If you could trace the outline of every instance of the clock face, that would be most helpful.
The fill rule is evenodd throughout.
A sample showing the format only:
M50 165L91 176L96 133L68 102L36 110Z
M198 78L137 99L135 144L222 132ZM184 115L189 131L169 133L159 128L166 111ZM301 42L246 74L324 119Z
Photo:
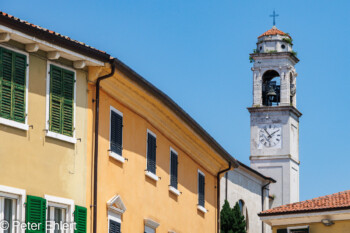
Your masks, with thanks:
M275 148L280 148L281 146L281 127L276 125L270 124L269 125L265 125L259 128L258 134L259 142L259 147Z

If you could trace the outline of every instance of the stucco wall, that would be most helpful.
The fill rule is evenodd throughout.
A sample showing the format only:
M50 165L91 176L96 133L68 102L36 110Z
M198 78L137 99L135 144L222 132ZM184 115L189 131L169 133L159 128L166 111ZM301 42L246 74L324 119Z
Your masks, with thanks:
M261 188L265 184L263 181L248 173L244 170L240 168L234 170L227 173L227 198L232 208L238 200L243 200L247 210L248 214L248 233L257 233L262 232L261 220L259 218L257 214L262 211L262 198L261 200L262 192ZM226 177L222 177L220 183L221 187L220 200L220 206L222 207L224 203L226 196ZM265 226L265 232L267 233L271 231L271 229L269 226ZM268 201L266 197L264 201L266 205Z
M277 233L277 229L285 228L289 227L300 226L309 226L309 233L349 233L350 231L350 221L348 220L344 220L346 221L334 221L335 224L331 226L325 226L321 223L300 224L298 225L278 226L275 226L271 229L273 229L273 233Z
M0 124L0 139L1 143L0 152L0 185L4 185L16 188L25 189L28 195L33 195L42 197L46 194L66 198L73 199L77 205L85 206L86 200L86 194L81 190L86 190L86 148L87 142L86 138L87 128L87 83L86 78L88 74L84 71L77 71L76 76L76 91L77 95L76 100L76 137L82 139L75 144L68 143L57 139L51 138L45 136L46 109L46 88L47 60L43 51L29 55L29 90L27 103L28 105L28 124L34 126L27 131ZM67 61L63 61L67 66ZM62 63L61 59L58 64Z
M164 232L173 231L177 233L200 232L216 233L216 172L228 167L228 163L214 152L199 136L195 136L191 128L180 121L174 113L147 92L117 71L115 76L102 82L100 102L99 157L98 188L98 232L108 232L108 220L107 201L119 194L127 209L121 219L121 232L144 232L144 219L149 218L160 224L155 232ZM123 113L123 150L122 155L129 160L122 163L109 156L110 105ZM157 166L156 175L162 178L156 182L145 176L146 158L147 128L156 134L157 140L156 160ZM178 189L181 193L178 197L169 191L170 177L170 146L178 152ZM199 169L205 173L205 208L209 211L204 214L197 209L198 197L197 175ZM95 87L92 83L89 87L89 125L93 122L95 106L92 101L95 97ZM87 205L91 205L93 198L91 193L92 183L91 172L88 176L90 186ZM89 210L88 224L90 233L92 228L92 219L91 214ZM94 133L92 128L88 135L89 141L93 140ZM94 147L89 145L88 150L92 154ZM89 70L90 75L99 70ZM92 167L92 160L89 160L88 167ZM202 166L202 164L207 162L208 166Z

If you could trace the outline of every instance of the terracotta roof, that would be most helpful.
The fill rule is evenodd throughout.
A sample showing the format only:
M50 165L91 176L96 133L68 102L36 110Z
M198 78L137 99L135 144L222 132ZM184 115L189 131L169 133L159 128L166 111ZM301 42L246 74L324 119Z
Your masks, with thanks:
M280 206L261 212L258 216L280 215L287 214L293 214L311 212L317 212L337 210L344 209L350 209L350 190L345 191L308 200Z
M273 35L285 35L289 37L290 38L292 37L282 31L278 29L275 26L269 30L265 32L257 38L260 38L264 36Z
M0 24L2 24L9 27L22 32L50 42L72 50L77 50L82 53L90 57L96 58L100 60L107 60L111 59L109 54L103 51L97 49L82 42L73 39L69 37L48 29L39 26L20 19L4 12L0 11Z

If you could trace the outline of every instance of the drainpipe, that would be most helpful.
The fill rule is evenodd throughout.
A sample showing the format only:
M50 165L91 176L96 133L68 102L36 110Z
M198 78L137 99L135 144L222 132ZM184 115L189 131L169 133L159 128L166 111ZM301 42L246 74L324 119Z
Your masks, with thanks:
M228 168L218 172L217 177L217 233L221 232L220 231L220 175L225 172L229 171L231 168L231 162L229 162L229 166Z
M95 115L95 139L94 160L94 188L93 192L94 196L93 205L93 233L97 233L97 188L98 180L97 182L98 174L98 148L99 118L99 112L100 92L100 83L101 81L110 77L114 74L115 70L115 64L114 59L110 59L111 69L111 73L108 74L100 77L97 79L96 84Z
M264 211L264 190L268 190L269 189L265 188L271 184L271 181L268 182L268 183L263 186L262 187L261 191L262 195L262 211ZM262 233L264 233L264 223L262 220Z

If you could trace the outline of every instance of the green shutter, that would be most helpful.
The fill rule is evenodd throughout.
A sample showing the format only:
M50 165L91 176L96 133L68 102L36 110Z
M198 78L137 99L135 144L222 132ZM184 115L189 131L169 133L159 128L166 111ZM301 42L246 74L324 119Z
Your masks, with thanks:
M27 224L30 223L34 223L38 224L39 228L38 230L26 230L26 233L45 233L46 223L46 200L40 197L32 196L27 195L26 212L26 220Z
M26 60L26 56L0 47L0 112L0 116L8 119L17 121L23 123L25 122L26 114L25 116L26 96L26 69L27 65Z
M50 127L50 131L62 134L69 136L73 136L73 132L74 130L73 126L74 116L74 89L75 81L73 72L51 65L50 68Z
M84 207L79 206L75 206L74 218L76 225L76 227L74 233L86 233L87 219L87 209Z
M62 93L62 124L62 134L70 136L73 136L73 124L74 110L73 112L74 104L74 73L70 71L63 70L62 75L63 86L62 87L63 92Z
M19 54L15 54L14 61L14 66L13 87L13 117L15 121L21 122L25 122L26 113L25 112L25 103L26 81L25 75L26 71L26 56Z

